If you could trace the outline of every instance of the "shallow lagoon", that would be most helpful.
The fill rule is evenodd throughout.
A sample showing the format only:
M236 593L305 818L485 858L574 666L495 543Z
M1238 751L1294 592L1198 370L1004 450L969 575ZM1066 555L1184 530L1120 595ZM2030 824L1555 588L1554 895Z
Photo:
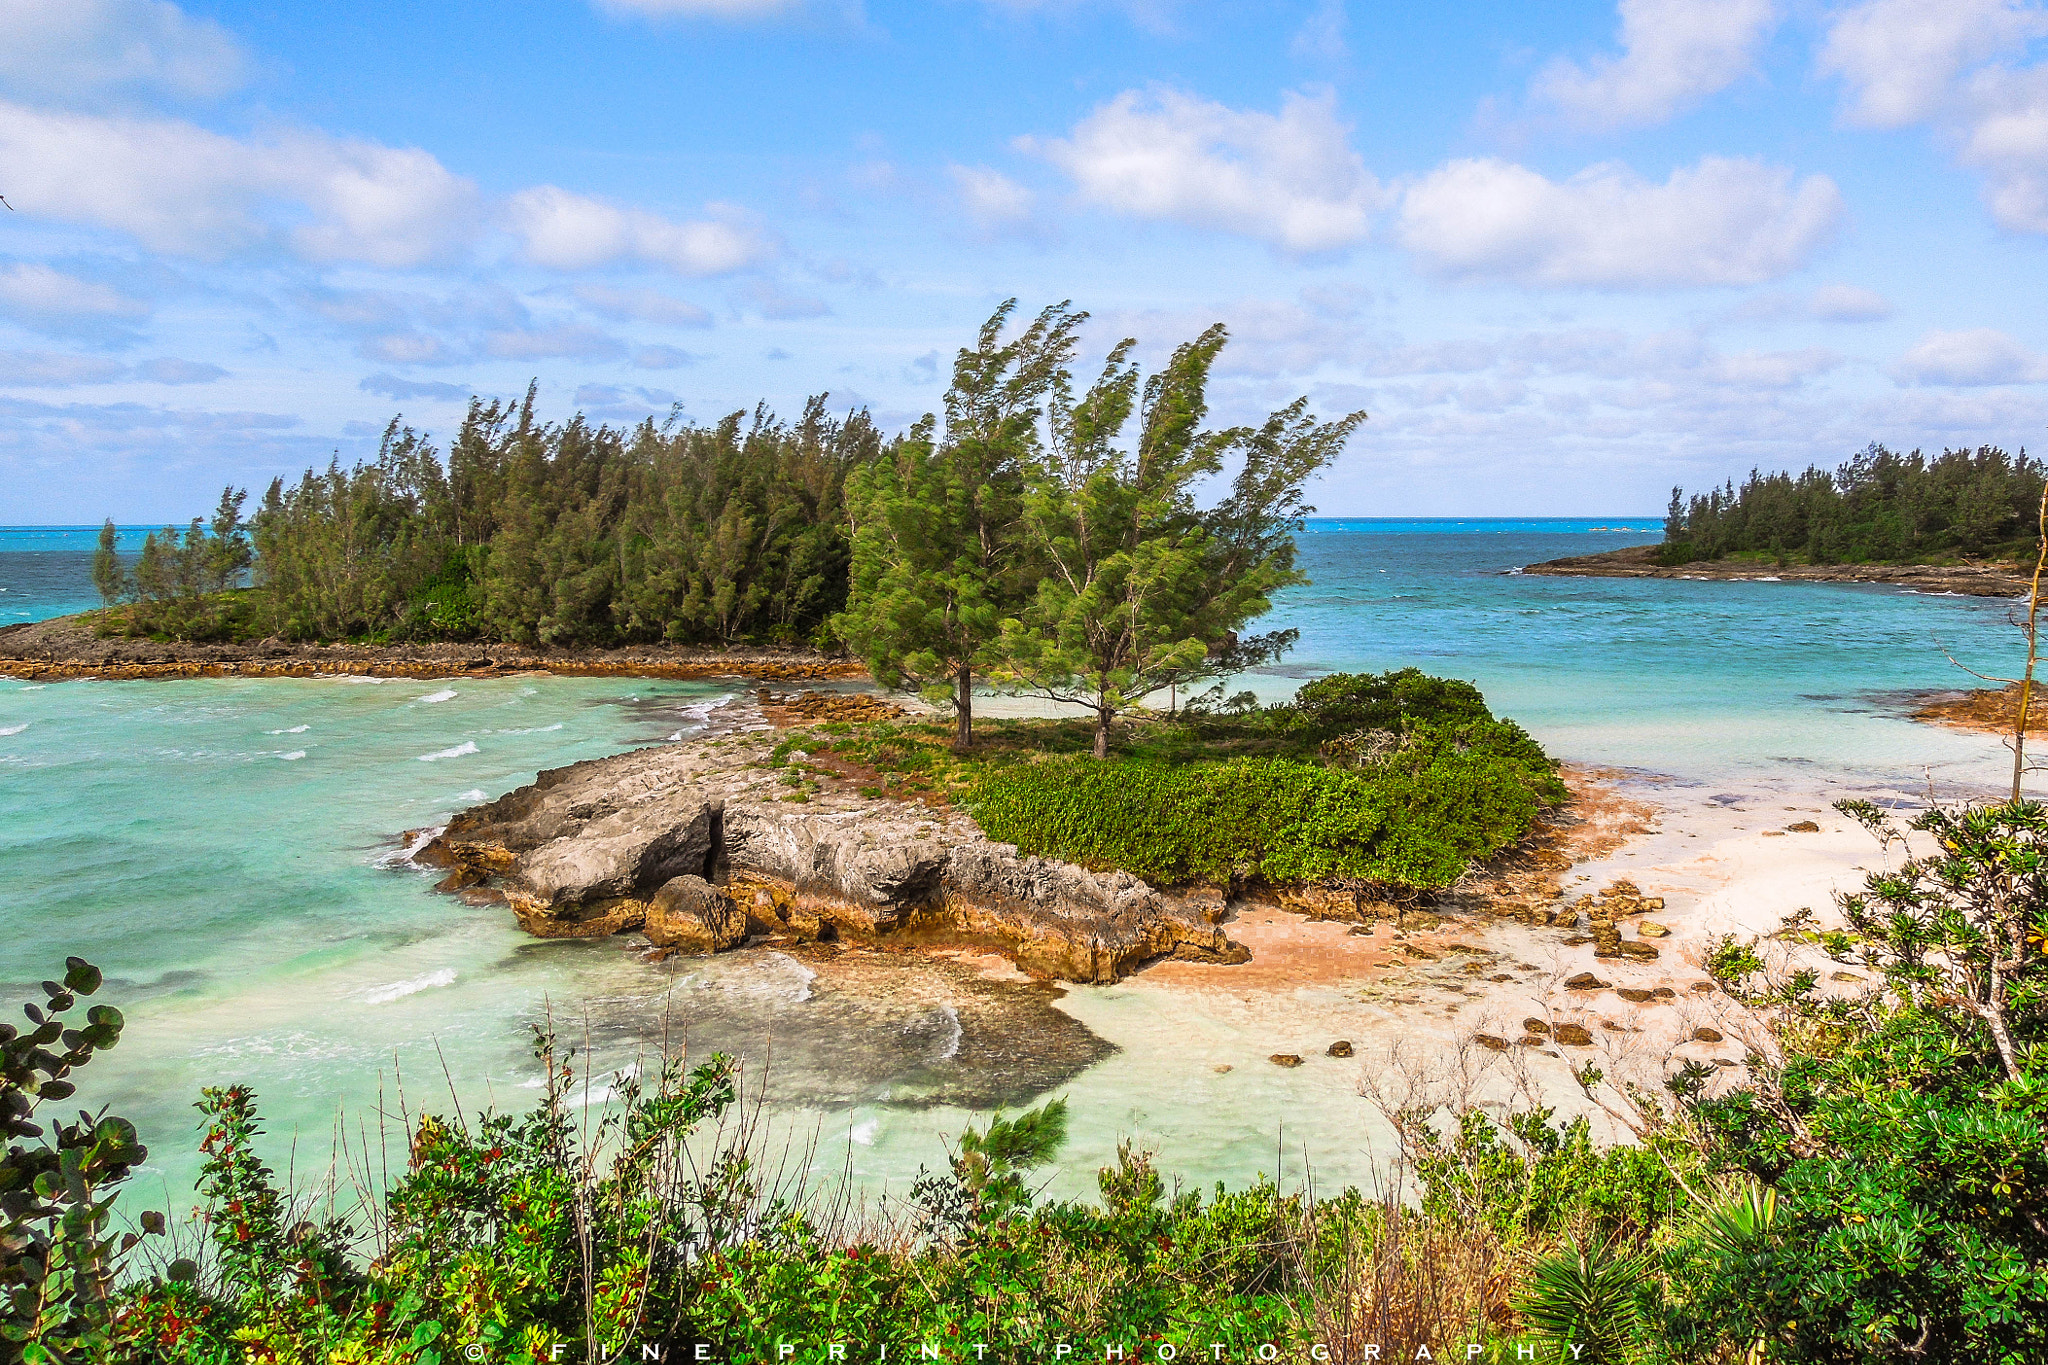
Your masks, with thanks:
M1322 1183L1370 1178L1375 1131L1352 1074L1333 1065L1280 1071L1262 1058L1318 1041L1279 1037L1289 1010L1370 1024L1346 998L1238 1002L1127 985L1069 993L1052 1021L1043 999L1006 1003L962 971L869 961L850 970L765 951L654 968L622 942L533 942L499 912L467 908L395 861L400 835L562 763L694 732L723 691L715 686L607 679L528 678L453 682L314 680L0 684L0 875L8 887L0 975L14 999L76 952L102 964L132 1025L122 1046L93 1067L89 1092L139 1121L164 1181L189 1188L192 1102L200 1085L248 1081L260 1090L279 1149L302 1169L326 1167L338 1114L375 1128L377 1108L445 1104L451 1076L465 1104L521 1104L534 1093L526 1027L549 1014L605 1065L622 1065L660 1033L742 1051L819 1167L900 1188L976 1108L1056 1083L1076 1109L1075 1144L1059 1187L1079 1191L1125 1132L1154 1140L1172 1168L1204 1181L1315 1167ZM1884 784L1964 792L1996 779L1998 743L1903 720L1899 693L1966 684L1935 643L1993 673L2016 653L2006 603L1845 586L1518 577L1517 564L1655 538L1608 522L1314 522L1301 543L1312 586L1287 593L1273 619L1303 633L1286 668L1247 681L1271 697L1315 671L1408 665L1470 678L1563 758L1666 775L1678 792ZM75 606L76 584L0 552L0 579L38 615Z

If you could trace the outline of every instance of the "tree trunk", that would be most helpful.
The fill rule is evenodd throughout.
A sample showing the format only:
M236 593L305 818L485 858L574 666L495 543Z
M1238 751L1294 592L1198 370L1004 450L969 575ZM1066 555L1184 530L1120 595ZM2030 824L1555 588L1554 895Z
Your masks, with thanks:
M1097 712L1097 725L1094 733L1093 756L1097 759L1107 759L1109 730L1112 719L1112 712L1106 708L1099 708Z
M973 742L972 725L972 672L970 667L963 665L957 672L955 697L956 707L956 736L953 747L955 752L963 753L970 750Z

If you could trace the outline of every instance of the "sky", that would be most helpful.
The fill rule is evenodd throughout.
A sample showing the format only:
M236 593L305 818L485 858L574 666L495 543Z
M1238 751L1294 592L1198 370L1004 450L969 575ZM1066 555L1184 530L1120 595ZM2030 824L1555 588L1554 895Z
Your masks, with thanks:
M1897 449L2048 445L2048 8L2021 0L1660 0L1522 5L1316 0L522 0L522 4L0 0L0 403L0 523L159 522L209 512L220 491L369 455L394 415L446 441L473 395L515 397L533 380L547 419L711 421L760 402L792 416L811 392L898 429L939 406L955 352L1005 298L1027 313L1065 299L1090 312L1081 370L1126 335L1150 364L1218 320L1232 332L1211 386L1213 422L1251 421L1305 393L1328 416L1362 408L1371 416L1312 493L1322 514L1349 516L1638 516L1662 511L1672 487L1846 458L1875 440Z

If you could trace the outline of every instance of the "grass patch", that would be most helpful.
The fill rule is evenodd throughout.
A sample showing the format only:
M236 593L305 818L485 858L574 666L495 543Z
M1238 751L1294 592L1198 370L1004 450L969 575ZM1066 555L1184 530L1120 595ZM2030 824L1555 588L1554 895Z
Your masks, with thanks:
M1408 893L1448 887L1471 863L1518 842L1545 808L1567 799L1554 763L1518 725L1493 717L1474 687L1409 670L1381 675L1337 675L1309 684L1289 706L1134 718L1108 760L1090 758L1092 723L1081 719L983 722L971 753L954 753L950 720L901 721L830 731L821 726L783 743L829 762L867 798L886 795L963 807L993 839L1100 869L1120 868L1158 884L1344 882Z

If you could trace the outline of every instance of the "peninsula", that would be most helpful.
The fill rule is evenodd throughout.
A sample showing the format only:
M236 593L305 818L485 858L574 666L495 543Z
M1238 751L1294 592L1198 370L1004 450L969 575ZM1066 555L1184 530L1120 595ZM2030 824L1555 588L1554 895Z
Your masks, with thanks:
M2029 578L2012 563L1906 564L1776 564L1761 559L1719 559L1670 564L1659 561L1660 545L1627 547L1598 554L1566 557L1524 566L1515 573L1561 576L1686 579L1724 581L1874 583L1924 592L2000 598L2025 596Z

